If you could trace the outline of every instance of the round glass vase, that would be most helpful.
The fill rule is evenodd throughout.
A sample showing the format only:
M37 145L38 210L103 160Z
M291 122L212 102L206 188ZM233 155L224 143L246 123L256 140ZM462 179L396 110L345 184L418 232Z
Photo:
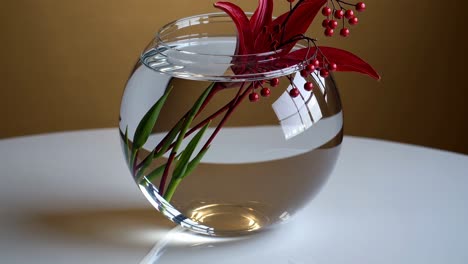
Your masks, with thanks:
M275 52L240 56L235 54L236 46L236 29L231 19L224 14L214 13L180 19L163 27L146 48L134 68L126 85L121 104L119 124L124 154L135 181L145 196L154 207L172 221L197 233L215 236L235 236L261 230L286 220L314 197L326 181L335 164L342 140L342 111L340 99L333 77L323 78L314 72L305 78L299 74L305 63L272 68L261 65L274 63ZM311 92L303 87L306 82L312 83L314 87ZM298 42L296 48L304 47L305 43ZM299 93L294 95L289 91L296 88Z

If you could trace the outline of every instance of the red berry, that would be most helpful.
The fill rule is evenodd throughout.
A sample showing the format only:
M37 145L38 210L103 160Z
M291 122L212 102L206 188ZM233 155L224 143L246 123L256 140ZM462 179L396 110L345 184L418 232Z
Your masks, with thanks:
M354 13L353 10L347 10L345 13L345 17L348 19L350 19L354 17Z
M338 19L342 19L344 15L344 11L342 10L336 10L334 13L334 17Z
M270 84L273 88L274 87L278 86L280 82L279 78L274 78L270 80Z
M300 95L300 92L298 88L294 88L289 91L290 96L294 98Z
M304 89L307 91L312 91L314 87L313 83L309 82L306 82L304 85Z
M307 77L309 73L308 74L307 70L304 69L300 71L300 75L304 78L306 78Z
M337 69L337 64L335 63L329 63L328 66L328 70L331 71L336 71Z
M255 81L254 83L254 87L255 89L260 87L261 86L261 82L259 81Z
M329 7L324 7L322 10L322 14L325 16L329 16L332 12L331 8Z
M312 63L315 67L319 67L320 65L320 61L317 59L313 59L311 65Z
M309 72L313 72L315 70L315 66L313 64L309 64L306 66L306 70Z
M335 20L330 20L329 23L329 28L334 29L338 26L338 22Z
M320 76L325 78L329 76L329 71L326 69L322 68L320 71Z
M322 27L327 28L329 24L330 19L329 21L329 19L324 19L322 23Z
M257 102L259 99L259 95L256 93L254 92L249 95L249 100L252 102Z
M349 29L345 28L342 28L340 31L340 35L344 37L345 37L349 36L350 32Z
M261 94L263 97L267 97L270 96L270 89L268 88L262 88L261 90Z
M330 28L326 28L324 32L325 36L330 37L334 34L334 30Z
M365 11L366 7L366 4L363 2L358 2L355 6L356 11L361 12Z
M357 17L354 17L348 20L348 21L350 25L354 25L358 24L359 21Z

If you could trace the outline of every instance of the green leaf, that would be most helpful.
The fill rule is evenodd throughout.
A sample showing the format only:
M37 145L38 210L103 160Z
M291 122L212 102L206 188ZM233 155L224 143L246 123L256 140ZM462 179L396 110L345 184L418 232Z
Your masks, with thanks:
M138 153L138 149L132 149L130 156L129 165L130 168L133 173L134 171L135 164L137 153Z
M142 176L145 170L152 162L154 158L154 149L152 152L148 154L148 155L144 160L144 162L139 169L135 177L138 179L139 178Z
M169 94L173 87L168 88L164 94L149 110L144 116L140 122L135 132L133 140L133 149L139 149L145 144L149 137L154 127L159 116L159 114Z
M179 134L175 145L173 149L173 152L177 152L177 151L181 144L190 125L201 106L214 86L214 82L208 86L208 87L197 100L196 102L192 108L187 118L184 122L184 124Z
M192 173L192 172L198 165L203 157L209 149L209 145L206 149L201 150L193 160L189 163L185 172L182 178L184 178L188 175Z
M179 133L181 128L184 123L184 119L180 119L179 121L174 128L168 135L159 152L155 154L154 158L158 158L162 156L169 148L170 146L173 142L175 138L178 134Z
M199 130L199 131L192 139L183 151L181 156L177 163L173 173L174 178L180 178L186 175L186 170L187 170L190 158L195 149L203 135L211 122L208 122L203 128Z
M146 178L148 181L152 181L159 177L163 174L165 167L167 163L165 163L155 169L147 175L146 174ZM140 175L140 176L137 180L137 182L141 182L145 176L144 175Z
M124 138L125 136L125 154L127 158L128 161L129 153L129 146L128 131L128 124L126 127Z
M123 147L124 155L126 162L130 163L129 162L129 150L128 133L128 125L127 127L126 125L125 134L119 129L119 133L124 146Z

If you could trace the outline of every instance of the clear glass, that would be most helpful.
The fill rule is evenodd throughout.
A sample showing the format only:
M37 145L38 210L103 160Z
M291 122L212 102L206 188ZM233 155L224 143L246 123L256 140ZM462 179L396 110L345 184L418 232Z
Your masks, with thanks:
M286 220L314 197L326 181L333 168L340 150L343 124L341 102L333 77L323 78L313 73L305 79L298 73L303 67L303 63L253 72L235 73L236 67L253 64L256 68L263 63L272 64L271 53L235 56L236 31L232 20L223 14L216 13L196 16L178 20L163 27L147 47L135 67L126 85L122 100L120 114L120 128L123 150L131 172L140 189L154 207L174 222L197 233L215 236L227 236L238 235L259 231ZM270 95L255 102L249 102L250 93L260 93L261 86L268 87ZM280 78L279 86L271 87L267 82L273 78ZM301 94L294 98L288 93L295 85ZM311 92L304 89L305 81L313 83L314 88Z

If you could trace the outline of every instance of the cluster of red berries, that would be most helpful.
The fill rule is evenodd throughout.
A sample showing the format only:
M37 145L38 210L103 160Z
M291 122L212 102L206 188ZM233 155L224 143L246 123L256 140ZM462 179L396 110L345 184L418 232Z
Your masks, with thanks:
M326 63L321 62L316 58L314 59L313 59L307 64L305 68L300 71L300 74L306 81L304 85L304 90L310 92L314 89L314 87L313 83L307 80L310 75L315 71L317 71L320 76L324 78L328 77L330 73L337 70L337 64L335 63L330 62ZM289 95L294 98L300 95L300 92L298 88L291 82L293 88L289 91Z
M353 6L357 12L361 12L365 11L366 7L365 2L359 2L356 4L352 4L345 2L341 0L331 0L332 8L327 5L322 10L322 14L328 18L323 20L322 25L325 29L324 34L329 37L333 36L335 29L339 26L338 20L342 20L342 27L340 31L340 36L346 37L350 34L350 30L345 27L345 19L347 19L349 25L356 25L359 21L355 14L354 10L343 8L343 5ZM332 2L335 1L336 5ZM331 15L333 17L330 19Z
M249 95L249 99L251 102L255 102L259 101L261 95L263 97L269 97L271 93L271 92L270 88L263 86L268 82L265 80L260 80L262 81L257 81L253 82L253 88L254 88L250 94ZM274 78L268 81L271 87L275 87L279 85L280 81L278 78ZM261 87L260 92L260 96L255 90Z
M341 0L330 0L332 8L329 6L328 1L326 6L322 8L322 14L327 18L323 20L322 25L325 29L324 35L329 37L333 36L335 30L339 25L339 20L342 20L342 27L340 31L341 36L346 37L350 34L350 30L345 27L345 18L349 25L357 25L359 21L353 10L344 8L342 5L353 6L357 12L362 12L366 10L366 5L363 1L356 4L352 4ZM315 57L315 58L308 61L307 65L300 72L301 76L307 81L304 84L304 90L310 92L315 88L312 82L308 81L308 77L315 71L323 78L327 78L330 73L337 70L337 64L329 61L324 57L322 62ZM271 91L269 87L264 87L267 81L263 80L264 81L257 81L253 82L253 87L252 91L249 95L249 100L252 102L258 102L261 94L262 97L266 97L270 96ZM290 89L289 94L293 99L300 95L300 91L290 77L292 89ZM279 85L279 78L274 78L269 81L270 87L275 87ZM261 86L260 95L254 90L260 88ZM292 3L296 0L286 0L290 3Z
M326 78L331 74L329 73L337 70L337 64L330 62L321 62L317 58L313 58L300 72L300 74L306 81L304 85L304 90L310 92L315 88L312 82L308 81L308 77L316 71L321 77ZM269 97L271 93L271 89L265 86L268 84L272 87L277 87L281 81L277 78L274 78L268 81L262 80L253 82L253 87L252 91L249 95L249 100L252 102L256 102L260 100L260 96L265 97ZM290 78L292 87L294 87L289 91L289 95L293 98L300 96L300 91L292 81L292 78ZM261 88L259 93L255 91L260 88Z

